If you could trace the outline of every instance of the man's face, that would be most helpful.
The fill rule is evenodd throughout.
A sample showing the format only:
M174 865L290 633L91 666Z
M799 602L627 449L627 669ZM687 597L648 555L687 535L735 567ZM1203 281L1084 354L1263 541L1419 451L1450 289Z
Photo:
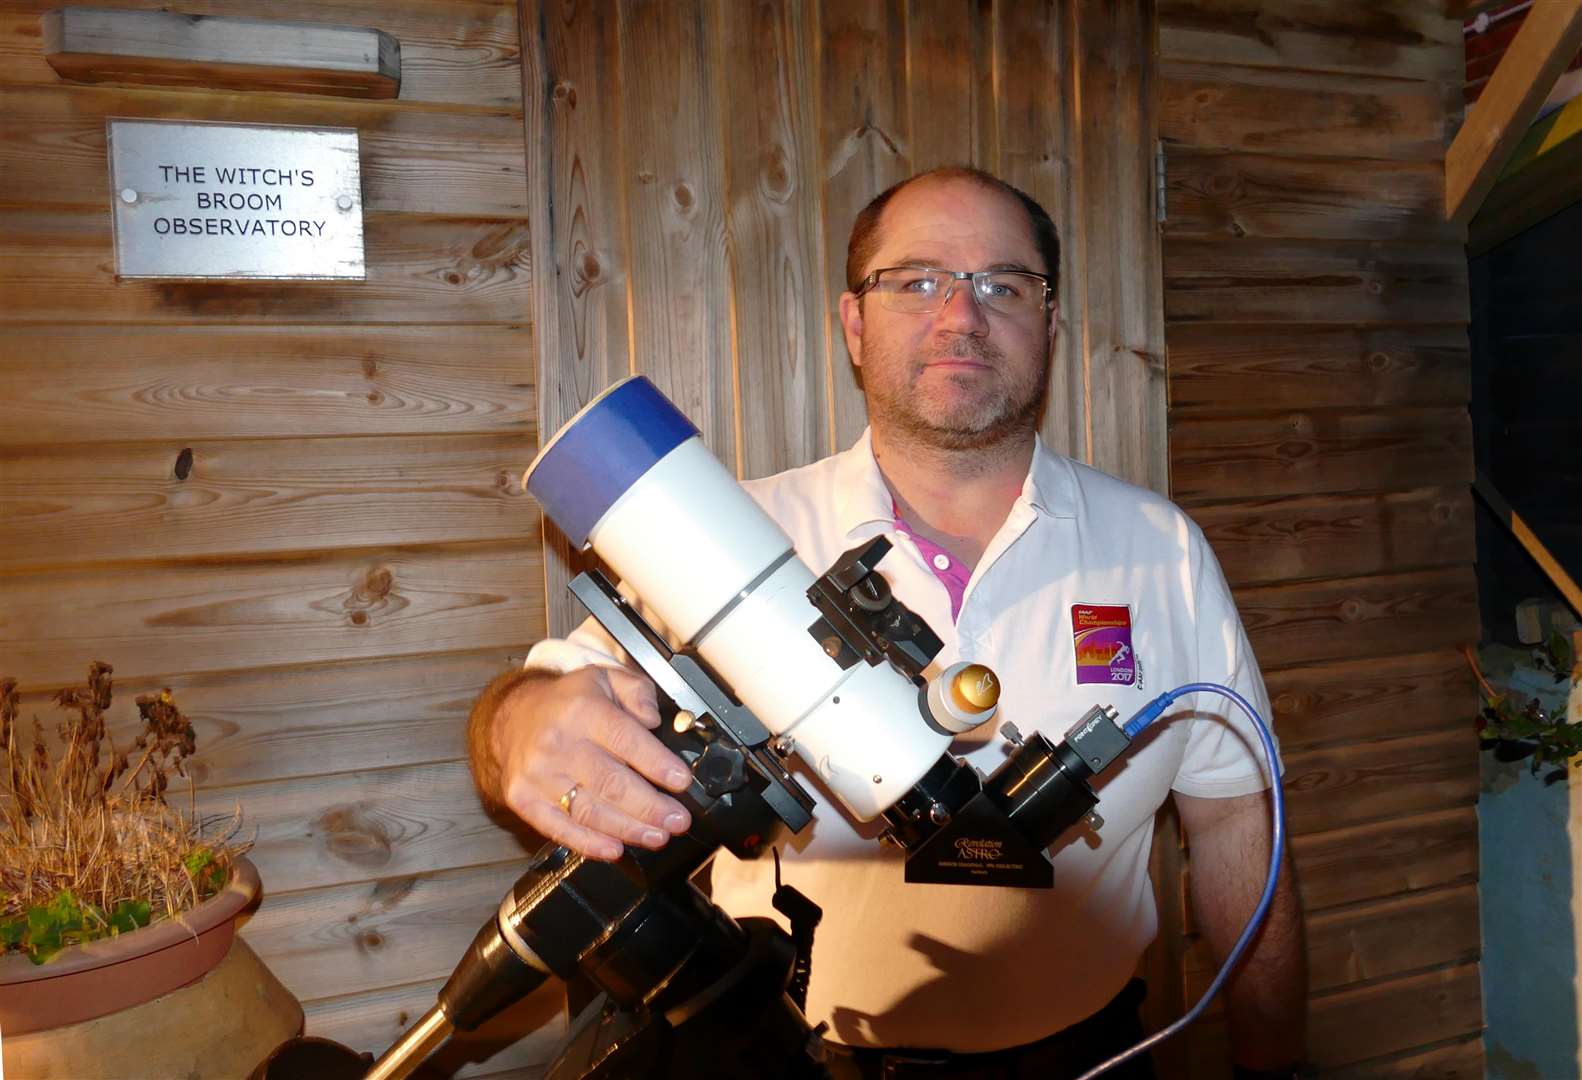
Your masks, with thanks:
M1035 427L1048 379L1048 360L1055 327L1054 309L1017 317L991 311L977 303L970 282L960 281L942 309L926 315L891 311L871 292L860 301L849 292L841 297L840 310L847 345L854 362L861 368L870 419L876 426L904 432L928 445L950 450L991 445ZM864 270L913 265L955 270L1017 269L1049 274L1035 245L1028 215L1014 198L969 180L922 181L900 190L887 205L878 224L879 248Z

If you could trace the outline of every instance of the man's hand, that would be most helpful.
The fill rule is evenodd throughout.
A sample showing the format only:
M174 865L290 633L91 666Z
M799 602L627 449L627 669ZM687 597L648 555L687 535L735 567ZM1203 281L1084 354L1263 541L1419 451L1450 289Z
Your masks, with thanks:
M657 850L691 825L686 808L654 786L682 792L691 780L685 764L650 732L660 724L655 687L646 677L624 669L593 665L562 675L528 671L511 673L490 684L473 708L469 741L474 773L486 796L510 809L541 835L591 858L609 861L619 858L626 843ZM561 802L573 788L575 793L564 810Z

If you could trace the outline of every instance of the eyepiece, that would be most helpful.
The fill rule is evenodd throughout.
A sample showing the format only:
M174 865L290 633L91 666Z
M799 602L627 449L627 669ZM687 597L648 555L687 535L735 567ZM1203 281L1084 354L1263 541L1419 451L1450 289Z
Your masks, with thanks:
M947 668L928 685L925 697L925 718L938 729L953 735L964 733L989 720L996 712L1000 689L998 679L991 670L982 664L959 662Z

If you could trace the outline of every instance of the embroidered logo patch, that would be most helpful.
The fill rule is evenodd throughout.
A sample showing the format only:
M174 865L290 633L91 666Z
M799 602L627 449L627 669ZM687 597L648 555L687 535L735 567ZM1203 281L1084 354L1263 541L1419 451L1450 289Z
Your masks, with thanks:
M1137 664L1133 649L1130 614L1128 606L1077 604L1071 608L1076 666L1076 682L1080 684L1099 683L1117 685L1134 685L1137 680Z

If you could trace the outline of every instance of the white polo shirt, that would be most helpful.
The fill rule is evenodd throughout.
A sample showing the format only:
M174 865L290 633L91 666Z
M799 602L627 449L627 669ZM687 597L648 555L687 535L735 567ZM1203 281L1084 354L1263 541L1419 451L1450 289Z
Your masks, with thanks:
M1148 868L1154 815L1171 789L1195 796L1235 797L1267 788L1267 770L1252 726L1215 695L1185 696L1094 784L1104 825L1097 835L1079 825L1052 846L1055 885L1049 890L905 884L901 851L877 844L880 823L854 824L806 768L800 777L818 801L813 824L781 846L784 879L823 908L813 960L807 1017L830 1023L832 1037L848 1045L938 1047L969 1053L1029 1043L1091 1015L1122 990L1158 927ZM898 598L926 621L945 644L929 674L960 659L986 663L1001 681L1000 721L1058 740L1092 704L1112 704L1125 720L1160 693L1196 680L1226 683L1270 717L1266 691L1221 571L1198 527L1168 500L1038 447L1022 491L973 572L956 621L946 587L893 517L893 503L865 434L852 449L814 464L743 485L791 537L803 562L820 574L844 552L882 534L895 546L879 566ZM733 916L773 916L774 867L769 858L742 863L723 851L713 869L713 898ZM591 619L568 639L543 641L529 653L528 665L566 670L617 655L614 644ZM1004 761L1004 742L993 730L979 729L951 747L987 775Z

